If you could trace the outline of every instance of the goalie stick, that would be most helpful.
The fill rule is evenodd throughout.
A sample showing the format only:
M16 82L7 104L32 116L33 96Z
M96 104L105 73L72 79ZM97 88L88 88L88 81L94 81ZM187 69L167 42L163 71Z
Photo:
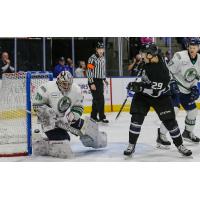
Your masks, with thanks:
M60 128L70 132L71 133L76 136L82 136L83 135L81 131L72 127L71 126L67 124L63 124L61 121L57 121L56 124L56 126Z

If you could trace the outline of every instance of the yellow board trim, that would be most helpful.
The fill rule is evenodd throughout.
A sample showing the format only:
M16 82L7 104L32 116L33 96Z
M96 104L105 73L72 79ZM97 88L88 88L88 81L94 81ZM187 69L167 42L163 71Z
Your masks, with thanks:
M92 106L84 106L84 113L91 113L92 110ZM109 105L105 105L105 112L111 112L111 106Z
M113 105L111 110L111 106L110 105L106 105L105 108L105 112L112 112L113 109L113 112L119 112L120 109L122 105ZM90 113L92 110L92 106L85 106L84 109L84 113ZM123 109L122 112L129 112L130 110L130 104L126 104ZM197 102L196 105L199 110L200 110L200 102ZM150 111L154 111L154 110L151 106ZM180 110L184 110L182 106L181 106Z
M27 115L26 114L25 110L19 109L17 110L12 110L8 111L0 112L0 120L14 119L19 118L23 118ZM119 111L121 107L121 105L113 105L111 108L111 105L105 105L105 112L119 112ZM87 113L91 113L92 109L92 106L86 106L84 107L84 111L85 115ZM126 104L128 105L125 105L122 111L123 112L129 112L130 110L130 104ZM196 103L198 109L200 110L200 103ZM150 108L150 111L154 111L154 109L152 108ZM180 109L183 110L182 106ZM34 115L34 112L33 113Z

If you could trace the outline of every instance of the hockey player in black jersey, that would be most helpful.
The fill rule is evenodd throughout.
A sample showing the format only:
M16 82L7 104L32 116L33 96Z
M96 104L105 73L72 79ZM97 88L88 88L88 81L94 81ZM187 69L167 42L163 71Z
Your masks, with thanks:
M131 116L131 122L129 132L129 144L127 148L124 152L124 155L128 156L132 155L135 151L136 144L139 136L144 119L148 112L151 106L154 108L158 116L168 130L173 141L178 150L182 155L186 156L190 156L192 153L192 151L187 149L183 144L183 142L179 127L175 118L175 114L170 95L169 86L170 81L170 77L168 69L163 61L155 44L147 44L142 51L142 53L145 63L141 72L141 80L139 81L129 83L128 89L134 91L135 94L132 100L130 112Z

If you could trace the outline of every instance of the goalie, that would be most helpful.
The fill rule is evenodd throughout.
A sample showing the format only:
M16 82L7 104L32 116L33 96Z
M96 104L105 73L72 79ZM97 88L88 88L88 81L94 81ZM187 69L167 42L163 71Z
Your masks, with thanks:
M70 72L66 71L62 71L58 76L56 81L51 81L41 86L38 90L35 96L33 103L33 107L38 117L38 121L41 125L43 131L47 137L47 139L45 138L35 142L33 146L34 155L49 156L64 158L69 158L73 156L73 152L72 151L69 143L70 137L69 133L79 136L81 141L85 147L101 148L106 147L107 143L107 137L106 133L98 131L98 124L90 119L86 117L85 120L81 119L81 116L83 112L83 96L80 88L77 84L73 83L73 78Z

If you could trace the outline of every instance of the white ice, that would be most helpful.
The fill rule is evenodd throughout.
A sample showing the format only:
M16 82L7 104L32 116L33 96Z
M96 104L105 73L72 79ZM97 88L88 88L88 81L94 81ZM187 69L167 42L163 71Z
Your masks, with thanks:
M103 149L95 150L91 148L87 148L83 146L79 140L75 136L71 135L71 145L75 155L73 159L61 159L49 157L37 157L33 155L28 157L2 158L0 158L0 161L15 161L38 162L61 162L74 161L78 162L80 161L85 162L89 161L92 162L99 161L105 162L109 161L111 162L115 161L132 162L136 161L145 162L145 161L152 162L161 162L159 161L168 162L172 161L177 162L195 162L200 161L200 145L183 142L187 147L193 151L193 156L189 158L184 157L180 155L174 145L172 144L169 150L163 150L156 148L156 143L157 129L160 123L155 113L153 112L149 112L148 116L147 116L143 125L141 133L136 147L136 151L133 157L129 159L124 159L123 152L127 146L128 142L128 134L130 119L129 113L122 113L118 120L115 121L115 117L117 113L108 113L107 117L110 121L109 125L100 125L100 129L106 132L108 136L108 146ZM185 111L180 111L177 119L182 132L184 128ZM196 135L200 136L200 114L197 119L197 124L195 130ZM169 134L167 138L171 140Z

